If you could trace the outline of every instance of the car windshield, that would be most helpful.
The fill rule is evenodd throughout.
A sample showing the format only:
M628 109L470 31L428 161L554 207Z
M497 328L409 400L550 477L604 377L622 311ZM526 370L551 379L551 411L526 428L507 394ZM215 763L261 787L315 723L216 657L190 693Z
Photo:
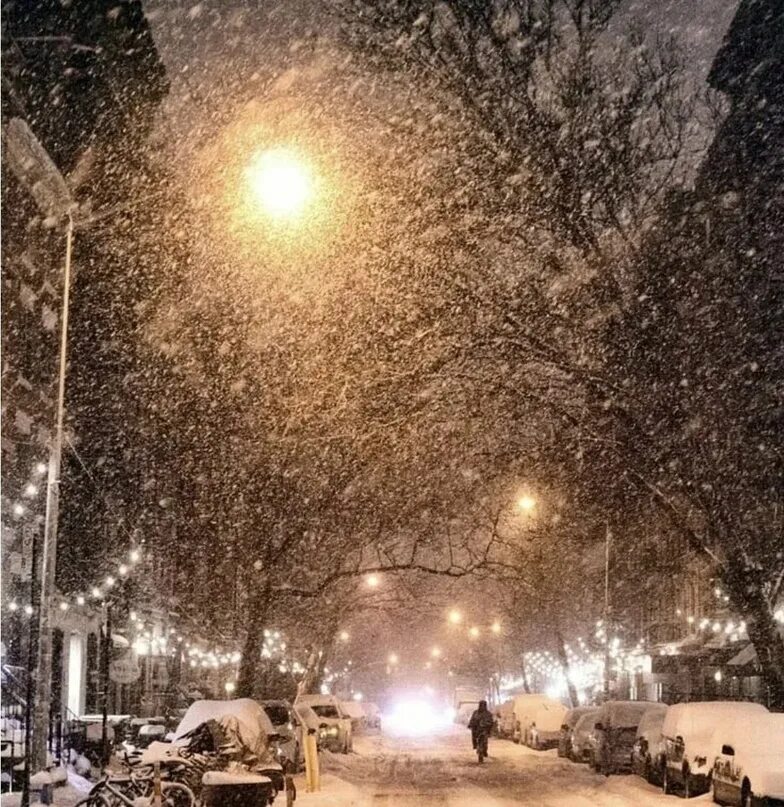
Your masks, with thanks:
M265 711L274 726L279 726L284 725L290 722L290 716L287 708L280 704L269 704L264 706Z
M314 712L320 717L325 718L339 718L340 716L336 707L332 705L313 705L312 707Z

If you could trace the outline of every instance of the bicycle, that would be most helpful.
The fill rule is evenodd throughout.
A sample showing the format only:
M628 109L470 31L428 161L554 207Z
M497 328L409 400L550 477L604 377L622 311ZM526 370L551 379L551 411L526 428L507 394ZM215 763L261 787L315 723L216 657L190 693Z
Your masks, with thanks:
M74 807L136 807L138 798L150 799L154 792L154 776L136 776L132 775L121 777L112 777L106 775L94 785L87 797L79 801ZM161 804L165 807L196 807L196 800L193 792L185 783L162 780L161 785Z

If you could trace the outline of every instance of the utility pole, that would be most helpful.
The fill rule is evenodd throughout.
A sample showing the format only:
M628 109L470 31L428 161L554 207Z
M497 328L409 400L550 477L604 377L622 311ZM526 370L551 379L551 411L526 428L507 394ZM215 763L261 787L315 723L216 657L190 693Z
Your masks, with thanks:
M610 574L611 530L608 522L606 526L605 545L605 565L604 610L605 646L604 655L604 701L609 700L610 694L610 630L609 626L610 612L610 588L609 584Z
M28 753L33 770L37 772L46 767L50 704L52 665L52 644L51 613L54 596L57 552L60 472L63 441L65 384L67 367L67 340L72 249L74 227L73 214L75 203L64 177L26 123L18 118L12 118L3 131L8 165L45 215L67 220L66 241L60 328L57 408L48 472L45 527L44 531L39 609L39 628L32 740Z

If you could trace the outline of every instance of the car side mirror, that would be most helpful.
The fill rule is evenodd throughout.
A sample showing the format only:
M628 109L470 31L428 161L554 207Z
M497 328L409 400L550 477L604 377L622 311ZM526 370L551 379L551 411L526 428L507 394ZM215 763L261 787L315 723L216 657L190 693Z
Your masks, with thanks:
M683 746L684 745L684 741L682 736L676 736L675 741L675 745L679 746Z
M721 750L722 755L730 756L734 756L734 749L732 746L724 744Z
M311 735L315 735L317 732L317 730L313 728L309 728L307 734L313 736Z
M595 730L600 731L604 731L604 727L602 723L600 722L595 724Z

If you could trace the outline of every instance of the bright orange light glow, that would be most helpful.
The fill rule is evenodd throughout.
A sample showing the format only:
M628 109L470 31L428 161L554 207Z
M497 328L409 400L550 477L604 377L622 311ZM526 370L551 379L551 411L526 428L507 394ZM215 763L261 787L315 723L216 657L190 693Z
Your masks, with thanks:
M245 170L245 177L255 201L270 218L282 222L290 222L300 218L310 204L314 201L315 191L315 180L311 169L305 160L290 149L281 147L262 151L255 154Z
M458 609L454 609L449 612L448 618L450 623L455 624L460 624L463 618L462 614Z
M479 628L475 626L472 626L469 630L469 634L472 639L478 638L480 633Z
M536 505L536 500L532 496L528 495L522 495L518 501L518 507L524 512L531 512L535 509Z

